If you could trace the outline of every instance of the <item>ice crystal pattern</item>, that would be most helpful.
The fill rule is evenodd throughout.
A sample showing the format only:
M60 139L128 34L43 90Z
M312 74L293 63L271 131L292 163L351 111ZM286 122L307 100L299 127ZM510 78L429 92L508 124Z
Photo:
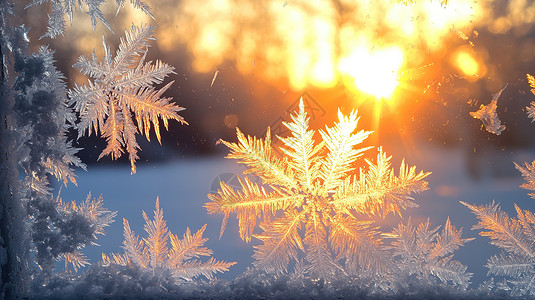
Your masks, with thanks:
M535 215L531 212L527 210L523 210L515 204L515 208L517 215L517 219L509 217L509 215L501 210L498 204L493 203L479 206L462 203L472 210L474 214L478 217L479 223L474 226L474 229L481 229L480 235L491 238L491 243L499 247L503 250L501 254L493 256L488 260L487 265L490 273L499 276L505 276L506 280L497 287L511 291L512 295L518 296L535 295ZM520 171L527 182L519 186L529 190L535 190L535 161L530 164L526 163L522 166L515 163L516 168ZM535 199L535 193L528 194Z
M36 278L47 275L54 269L55 261L64 257L72 263L75 269L84 264L85 259L81 253L80 249L95 241L103 226L111 221L106 210L102 208L100 200L88 200L79 206L64 206L52 196L52 189L49 182L54 176L66 185L69 181L76 183L73 166L84 168L84 165L76 155L78 149L72 147L71 142L67 138L67 134L76 120L75 114L66 104L67 92L62 74L54 66L53 52L46 47L41 47L37 53L24 55L21 49L13 52L14 60L13 71L18 72L12 88L14 103L9 115L9 126L14 138L8 152L16 158L19 170L24 170L25 176L16 189L9 188L10 197L18 198L24 207L26 226L21 225L11 234L23 240L28 233L28 239L23 243L28 243L21 252L32 250L32 258L42 271L37 272ZM85 208L90 203L98 203L98 215L90 216Z
M101 195L97 198L92 198L89 192L85 201L78 205L74 200L70 202L63 202L61 198L58 197L58 211L64 215L70 215L75 214L86 220L90 225L92 233L92 239L90 243L96 245L97 235L104 235L105 233L104 228L108 226L113 222L117 212L112 212L103 207L103 199ZM62 255L65 261L65 271L67 272L69 268L71 264L75 272L80 268L90 264L88 259L81 250L87 245L83 244L79 244L78 248L74 251L65 253ZM72 221L71 226L74 224Z
M452 260L452 253L467 242L474 239L464 239L461 237L462 229L457 229L453 226L448 218L443 229L439 232L441 226L431 227L429 220L416 226L412 226L410 218L406 225L400 223L388 236L395 239L392 244L394 252L394 259L399 269L398 276L405 279L413 276L422 282L430 282L434 276L444 283L448 282L465 288L469 285L469 281L472 274L467 272L467 267L458 261Z
M308 272L314 276L329 277L340 271L344 272L341 261L345 260L345 266L359 266L370 269L382 268L384 256L380 256L381 237L368 219L375 215L386 216L389 212L400 214L402 210L416 205L410 195L427 189L427 182L423 180L429 173L419 172L402 162L397 177L391 167L390 158L380 149L375 163L366 159L367 169L360 168L360 172L353 174L356 169L355 163L367 148L356 148L371 132L361 130L355 133L359 119L355 110L346 116L338 112L339 121L333 127L318 131L323 141L316 143L314 139L315 131L309 129L309 120L301 100L298 113L292 116L292 122L283 122L293 136L279 138L284 145L280 148L284 158L279 157L272 146L269 127L264 140L246 136L237 128L238 143L220 141L232 150L226 158L232 158L249 167L246 172L258 175L269 188L253 183L249 178L239 179L242 191L236 191L222 181L217 194L208 195L210 201L205 206L210 214L221 212L224 216L221 231L222 235L230 214L235 213L239 222L240 237L249 243L253 235L263 243L255 248L255 266L266 271L279 273L287 271L290 260L299 261L299 253L303 253L308 266ZM253 234L259 218L261 233Z
M48 29L42 37L47 37L54 38L64 33L66 28L65 19L65 15L67 16L71 24L73 23L73 15L77 8L77 5L82 12L86 12L90 17L93 29L96 29L97 21L101 21L107 28L111 30L111 26L104 17L104 15L101 9L101 5L107 1L105 0L34 0L25 7L27 8L49 2L51 5L51 12L48 16ZM134 8L139 9L154 19L149 6L146 2L139 0L130 0L130 2ZM126 0L116 0L117 8L116 15L123 6Z
M25 159L21 159L20 165L28 176L37 177L46 181L46 174L51 174L66 185L69 181L76 184L76 178L73 166L85 169L85 166L76 155L79 149L72 147L72 142L67 139L67 132L72 128L76 118L74 112L65 105L67 91L65 85L63 76L54 66L53 52L46 47L40 47L38 52L27 57L16 55L15 69L20 75L14 85L17 103L14 109L19 114L17 127L21 128L17 135L21 144L25 146L18 149L22 157L27 156Z
M532 122L535 121L535 101L532 101L529 106L526 107L526 112L527 110L528 117L532 119ZM528 82L531 88L531 92L535 95L535 79L532 75L528 74L527 75Z
M511 294L515 296L535 295L535 215L530 211L520 209L515 203L515 207L517 214L517 219L511 217L493 202L490 204L478 206L461 202L465 205L476 215L479 221L472 229L481 229L480 235L491 238L491 244L495 245L503 250L499 255L495 255L489 258L486 265L489 269L489 273L499 276L506 276L506 281L497 286L502 289L510 290Z
M126 38L122 40L113 60L110 49L103 40L105 54L102 62L98 61L94 54L91 58L82 55L73 67L80 68L84 74L94 78L85 85L77 86L69 92L70 103L80 115L81 120L78 126L78 133L79 137L86 134L90 135L94 129L96 135L100 129L101 134L107 141L107 145L99 157L111 155L112 159L117 159L124 153L124 147L129 154L132 174L136 172L135 162L138 158L137 152L139 147L135 137L139 130L150 141L150 130L152 122L157 139L161 142L159 118L163 120L164 127L168 129L168 120L173 119L186 125L185 119L176 113L184 109L171 102L171 97L162 97L163 93L170 87L173 82L168 83L160 89L153 88L153 84L161 84L166 76L173 72L173 67L158 60L154 63L150 62L144 62L155 27L132 25L130 29L126 34Z
M471 116L482 121L483 125L488 132L498 135L500 135L506 128L501 122L497 113L497 101L503 91L507 86L507 85L499 91L493 95L491 102L487 105L481 105L479 110L475 112L470 112Z
M527 163L528 162L524 163L524 167L523 167L515 162L515 167L520 171L523 177L526 182L519 187L521 187L528 190L535 191L535 162L534 160L531 164ZM535 193L529 193L528 195L533 198L535 199Z
M168 231L163 215L163 211L159 206L159 199L157 199L154 214L154 219L150 220L145 212L142 213L146 223L144 228L149 237L141 239L131 230L128 220L123 219L124 227L124 238L123 247L126 253L122 254L112 254L111 257L103 254L103 258L104 264L108 265L112 263L127 266L136 267L142 270L151 271L154 275L165 277L168 273L174 278L178 280L191 280L196 277L202 276L211 279L215 273L227 271L235 262L216 261L212 256L207 262L202 262L198 259L202 256L211 256L213 251L203 246L207 239L202 237L206 227L205 225L193 235L188 227L182 239ZM170 239L171 248L167 247Z

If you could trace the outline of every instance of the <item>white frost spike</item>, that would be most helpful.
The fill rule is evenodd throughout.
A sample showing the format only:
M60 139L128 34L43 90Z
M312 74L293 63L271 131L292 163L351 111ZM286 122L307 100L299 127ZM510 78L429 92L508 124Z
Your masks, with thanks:
M490 104L486 105L481 105L479 110L475 112L470 112L470 115L476 119L480 119L482 122L486 130L491 133L499 135L507 128L500 122L496 109L497 109L497 101L503 91L507 87L507 83L501 90L494 94Z
M216 70L213 76L213 79L212 79L210 87L213 87L213 85L218 75L219 71L220 70Z

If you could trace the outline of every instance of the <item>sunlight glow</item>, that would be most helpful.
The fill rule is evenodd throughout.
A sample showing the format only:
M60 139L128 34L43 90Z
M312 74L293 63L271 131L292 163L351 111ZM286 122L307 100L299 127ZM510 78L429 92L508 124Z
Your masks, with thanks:
M502 34L512 31L516 34L524 32L535 19L535 2L523 0L506 1L497 10L494 1L460 0L428 0L424 1L402 0L317 0L313 1L303 0L286 1L272 0L259 1L241 0L182 0L177 6L175 2L163 1L153 13L158 21L157 42L163 53L174 54L178 46L184 46L191 55L191 66L197 72L212 73L223 63L233 63L238 71L247 76L252 74L295 91L316 87L321 88L333 87L339 83L349 84L350 89L368 86L346 79L354 73L344 64L353 51L354 37L361 37L367 49L379 49L385 45L398 47L403 53L403 67L413 69L450 56L449 50L459 44L459 37L472 45L476 36L471 35L475 26L488 28L489 32ZM74 23L70 32L78 37L75 46L79 52L90 52L99 41L87 41L85 32L91 29L84 23ZM119 13L144 22L149 22L149 18L126 5ZM475 74L475 64L464 54L456 58L473 67L464 67L463 74ZM484 60L469 53L478 65L478 79L486 67ZM116 9L113 5L103 13L114 15ZM453 60L448 61L454 66L462 64ZM396 70L396 64L387 69ZM383 80L384 76L371 76Z
M398 77L400 69L403 65L404 59L403 51L398 47L391 47L389 48L380 49L370 51L364 48L357 48L347 57L341 59L338 68L343 75L349 75L353 82L355 88L363 92L374 96L378 99L389 97L398 85Z
M200 72L214 72L224 61L233 61L241 73L263 75L266 79L280 82L284 78L292 90L299 91L310 87L327 88L332 87L341 82L352 90L373 95L379 98L390 96L398 84L398 76L404 66L418 66L424 57L441 53L449 42L459 40L457 32L470 32L481 14L481 4L474 0L450 0L445 4L441 1L416 1L406 4L388 0L340 0L338 6L329 0L308 1L302 0L283 2L276 0L257 1L239 0L209 0L201 2L194 0L185 0L181 4L176 22L178 30L175 36L184 42L193 55L193 68Z

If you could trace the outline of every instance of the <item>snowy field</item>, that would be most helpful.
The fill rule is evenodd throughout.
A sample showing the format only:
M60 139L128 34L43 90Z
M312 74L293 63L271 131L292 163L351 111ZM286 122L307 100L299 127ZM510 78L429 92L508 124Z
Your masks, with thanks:
M127 218L136 234L145 236L143 229L144 221L141 214L143 210L152 217L156 197L159 197L169 229L172 233L182 236L188 226L193 232L208 224L204 237L210 238L206 245L213 250L215 259L238 262L228 272L217 277L229 280L234 278L251 265L254 241L249 245L239 239L235 216L231 216L226 230L221 240L218 239L222 215L208 215L203 205L208 199L206 194L217 191L219 179L232 181L233 174L240 174L245 169L233 161L224 159L223 156L191 159L179 159L160 164L139 164L137 174L131 176L127 165L88 166L88 172L78 172L78 187L71 186L61 189L63 201L77 200L82 201L90 190L95 197L102 193L105 207L118 213L114 223L106 231L106 236L99 238L100 247L88 246L84 251L93 262L98 261L103 253L122 252L122 219ZM410 165L416 165L417 169L433 172L428 178L430 190L414 196L420 207L404 212L404 224L409 216L416 224L429 218L433 225L443 225L449 215L453 225L464 228L463 237L477 237L455 252L455 258L468 266L468 271L474 273L472 289L487 278L485 264L490 256L498 252L498 248L489 244L489 239L480 236L470 228L477 222L475 216L458 201L474 204L485 204L495 200L512 216L516 216L513 203L517 203L521 208L535 211L535 203L519 185L524 182L519 172L515 170L512 162L521 163L535 159L535 151L523 151L490 153L477 157L470 157L466 149L458 148L438 148L434 146L418 147L419 152L405 153L405 160ZM386 232L401 219L390 215L381 224ZM474 165L480 173L479 179L469 175L468 164ZM402 157L393 157L393 168L398 169ZM387 153L392 152L385 147Z

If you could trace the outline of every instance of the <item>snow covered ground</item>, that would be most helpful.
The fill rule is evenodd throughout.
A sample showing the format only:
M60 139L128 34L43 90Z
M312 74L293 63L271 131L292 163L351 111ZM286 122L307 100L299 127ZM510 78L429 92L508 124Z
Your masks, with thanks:
M214 250L215 259L238 262L230 271L217 277L231 280L251 266L254 241L249 245L239 239L236 220L232 215L222 239L218 239L222 215L208 215L203 205L208 199L206 195L217 190L219 179L232 180L233 174L240 174L245 168L232 161L218 156L190 159L180 159L160 164L139 164L137 174L131 176L127 165L88 166L88 172L78 172L78 187L71 186L61 189L63 201L77 200L82 201L90 190L94 196L103 195L106 208L118 212L116 220L106 231L106 236L99 238L100 247L88 246L84 251L92 261L99 261L102 253L122 252L122 219L127 218L136 234L144 236L142 210L151 215L158 196L169 228L172 233L182 236L188 226L193 232L208 224L205 236L210 239L205 245ZM414 196L420 208L407 210L404 214L405 223L409 216L416 224L429 218L433 225L443 225L448 215L455 226L464 228L463 237L477 237L455 253L455 258L468 266L468 271L474 273L472 289L487 278L485 265L487 258L498 251L497 247L490 245L488 240L470 229L477 221L474 215L458 201L463 201L474 204L484 204L496 200L512 216L516 216L513 203L517 203L521 208L535 211L535 203L519 185L524 182L519 172L514 169L512 162L521 163L535 159L535 151L521 151L488 153L481 157L470 157L463 148L442 148L427 145L418 147L419 151L404 154L407 164L416 165L418 170L431 171L432 175L428 178L430 190ZM390 215L383 223L386 232L401 219ZM470 176L467 167L475 164L481 175L478 180ZM395 154L392 165L397 169L402 158ZM385 147L386 153L393 153Z

